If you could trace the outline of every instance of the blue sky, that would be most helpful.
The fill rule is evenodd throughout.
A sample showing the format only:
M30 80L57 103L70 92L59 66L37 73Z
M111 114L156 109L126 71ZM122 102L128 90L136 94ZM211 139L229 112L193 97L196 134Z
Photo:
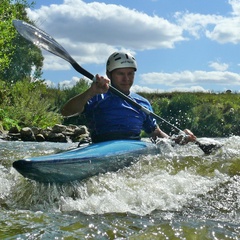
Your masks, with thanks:
M130 52L137 58L138 70L136 74L133 90L138 91L156 91L160 92L181 91L207 91L222 92L229 89L235 92L240 92L240 0L128 0L86 1L76 0L50 0L44 1L36 0L36 5L27 11L29 18L33 20L37 26L55 38L70 54L79 64L93 74L105 75L105 63L108 57L112 52L121 50ZM72 86L83 76L76 72L69 63L55 56L44 51L44 61L43 76L50 85Z

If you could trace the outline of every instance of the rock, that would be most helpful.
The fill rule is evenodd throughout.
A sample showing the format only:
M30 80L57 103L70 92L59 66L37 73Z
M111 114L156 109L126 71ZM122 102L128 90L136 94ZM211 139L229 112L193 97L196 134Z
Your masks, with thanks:
M52 128L52 132L55 133L61 133L65 131L66 131L66 129L67 127L63 125L57 124L53 126L55 127Z
M25 141L33 141L37 140L35 138L35 136L31 128L29 127L25 127L21 129L20 134L22 140Z
M74 131L74 135L77 136L78 135L89 134L88 130L86 126L82 126L80 127L75 129Z
M41 129L39 133L39 134L43 135L45 139L47 139L52 130L53 129L48 128L46 129Z
M37 134L36 137L36 141L41 142L45 141L46 140L43 134Z
M8 135L8 139L6 140L15 141L21 140L21 135L19 129L15 126L11 128L10 128L7 135Z
M7 140L14 141L21 141L22 139L21 138L21 134L19 133L9 133L8 135L9 139Z
M48 136L47 140L53 142L67 142L67 138L64 134L60 133L51 132Z
M0 140L7 141L11 141L11 137L9 136L7 132L3 131L0 131Z
M31 128L35 136L39 134L40 134L41 130L41 128L37 127L33 127Z
M67 142L71 140L73 142L77 142L81 141L85 142L89 142L90 136L90 135L86 126L79 126L73 125L67 126L59 124L57 124L52 127L47 127L46 129L42 129L37 127L25 127L20 130L20 131L16 128L12 128L11 131L7 132L5 135L0 133L0 138L12 141L10 140L16 141L14 140L31 141L36 141L40 142L44 141L59 142Z
M9 134L16 134L20 133L19 129L15 126L13 128L12 126L9 130Z

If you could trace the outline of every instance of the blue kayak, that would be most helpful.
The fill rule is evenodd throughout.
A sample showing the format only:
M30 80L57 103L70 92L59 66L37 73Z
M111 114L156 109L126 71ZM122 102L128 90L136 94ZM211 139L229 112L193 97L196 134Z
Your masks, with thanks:
M150 142L135 140L114 140L103 142L93 144L60 153L44 156L35 157L18 160L13 163L13 167L21 174L25 177L39 182L52 183L63 183L78 180L83 180L95 175L112 171L116 171L120 169L128 166L137 161L139 156L145 154L155 154L160 152L159 147Z

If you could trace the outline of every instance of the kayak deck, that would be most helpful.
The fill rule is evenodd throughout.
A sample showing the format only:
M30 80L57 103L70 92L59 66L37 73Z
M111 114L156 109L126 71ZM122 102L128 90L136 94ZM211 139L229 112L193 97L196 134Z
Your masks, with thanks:
M97 143L82 147L72 150L50 155L23 159L22 160L18 160L13 163L13 167L21 174L25 177L40 182L50 182L61 183L85 179L100 173L105 173L111 171L116 171L124 167L126 167L137 161L139 156L145 154L150 154L159 153L159 149L155 144L148 142L137 140L114 140L105 142Z

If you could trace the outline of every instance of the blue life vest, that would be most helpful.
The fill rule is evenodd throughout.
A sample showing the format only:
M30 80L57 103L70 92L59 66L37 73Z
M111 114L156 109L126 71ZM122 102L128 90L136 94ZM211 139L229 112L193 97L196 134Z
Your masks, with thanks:
M122 138L127 138L131 136L135 136L139 137L142 129L149 134L154 131L157 125L156 120L141 110L133 106L125 100L114 94L109 91L106 93L97 95L88 101L85 107L84 112L89 124L88 128L89 127L93 141L102 138L107 140L114 139L115 135L117 139ZM139 104L152 111L152 108L148 100L135 93L130 93L128 96Z

